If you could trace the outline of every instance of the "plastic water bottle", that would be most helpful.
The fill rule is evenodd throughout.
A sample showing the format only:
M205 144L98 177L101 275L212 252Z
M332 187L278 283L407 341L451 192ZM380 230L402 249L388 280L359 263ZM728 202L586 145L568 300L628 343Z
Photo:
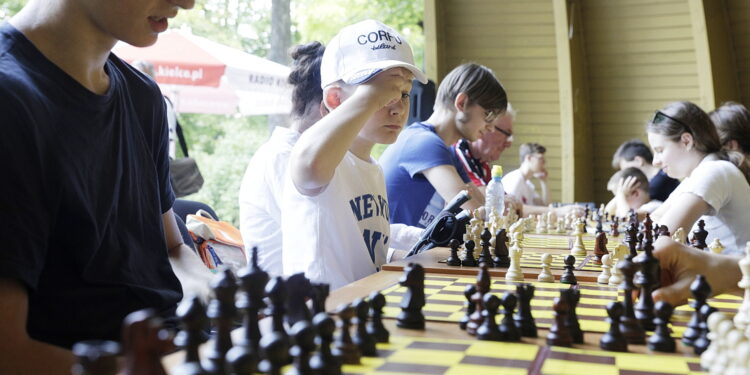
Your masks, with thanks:
M485 209L488 220L490 215L494 209L496 217L501 217L504 213L504 188L502 184L503 168L499 165L493 166L491 171L492 177L486 188L485 195Z

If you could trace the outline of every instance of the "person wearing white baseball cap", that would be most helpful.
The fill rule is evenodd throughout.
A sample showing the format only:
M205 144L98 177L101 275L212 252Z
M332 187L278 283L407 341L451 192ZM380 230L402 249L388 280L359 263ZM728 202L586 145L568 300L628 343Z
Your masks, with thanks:
M415 238L420 234L407 228L399 233L391 233L387 196L382 169L369 154L376 143L389 144L396 140L407 119L409 107L409 94L414 78L426 83L426 77L414 64L412 51L407 41L395 30L377 21L367 20L344 28L328 43L321 62L321 84L323 91L324 117L300 136L290 155L282 205L282 226L283 240L282 263L285 276L303 271L311 281L329 283L333 290L375 272L385 262L387 249L401 238Z

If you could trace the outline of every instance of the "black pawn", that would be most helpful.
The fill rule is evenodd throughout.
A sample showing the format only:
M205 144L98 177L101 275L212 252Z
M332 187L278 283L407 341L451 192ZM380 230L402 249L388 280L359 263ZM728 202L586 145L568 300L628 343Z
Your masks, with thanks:
M521 333L516 326L514 321L513 316L517 303L517 298L515 294L511 293L506 293L502 300L502 304L504 311L504 316L499 327L500 333L503 341L520 341L521 337Z
M304 273L298 273L289 276L285 282L285 288L287 292L285 309L286 308L285 320L290 328L302 320L310 322L312 315L306 303L307 299L314 297L311 281L305 277Z
M507 245L507 234L505 229L501 227L496 233L493 263L495 267L508 268L510 265L509 251Z
M314 372L310 366L310 353L315 350L315 329L309 321L305 320L300 320L292 326L291 333L294 343L289 352L293 359L293 369L287 372L286 375L310 375Z
M115 375L118 371L118 357L120 353L120 346L117 342L102 340L89 340L76 343L73 347L72 351L78 362L73 366L72 371L73 375Z
M342 375L341 364L338 358L333 355L330 347L333 341L333 333L335 330L335 321L324 312L316 314L313 318L313 324L317 332L317 336L316 341L319 348L318 352L310 360L310 367L317 373L321 375Z
M617 266L623 276L619 289L624 292L624 313L620 320L620 329L629 344L635 344L637 345L646 343L646 333L639 320L635 316L634 310L633 293L635 286L633 282L634 275L637 270L638 265L632 262L630 256L626 256L623 260L618 263Z
M654 311L655 316L654 321L656 327L653 335L648 339L647 344L652 351L665 352L671 353L676 351L676 343L668 326L670 318L673 312L673 308L668 302L660 301L655 304Z
M516 295L518 296L519 304L517 312L513 318L516 326L524 337L538 337L537 327L531 311L530 301L534 298L535 287L530 284L520 284L516 286Z
M261 353L263 358L258 367L260 371L269 375L281 375L281 370L284 365L286 365L289 357L288 352L288 337L285 336L278 332L269 332L261 339L260 343Z
M199 346L208 339L203 332L207 328L208 322L205 306L198 296L182 301L178 307L176 313L180 323L181 330L176 336L174 340L175 345L185 351L185 358L183 363L173 370L173 374L186 375L199 375L206 374L202 367L199 355Z
M569 329L566 324L567 316L570 308L567 295L561 293L559 297L555 297L553 301L554 320L548 334L546 341L548 345L569 347L572 346L572 337Z
M450 248L450 254L445 263L449 266L461 266L461 261L458 255L458 249L460 245L459 241L455 238L450 240L449 244Z
M344 364L360 364L361 353L358 348L353 342L350 333L351 319L355 316L355 312L354 308L347 304L342 304L337 308L336 312L339 317L338 327L339 325L340 334L335 341L333 353L335 356L339 357Z
M476 267L478 264L474 256L474 252L475 244L473 240L469 240L465 242L464 246L466 250L465 258L461 262L461 266Z
M329 284L325 283L311 283L312 293L312 312L313 316L326 311L326 301L328 296L330 292L330 288Z
M212 321L215 333L211 348L207 354L206 371L211 374L223 374L227 371L225 362L226 354L232 346L231 333L236 314L235 299L235 294L238 287L236 280L231 270L226 269L220 273L218 278L213 281L211 286L214 293L214 298L210 301L208 306L207 315Z
M389 333L383 324L382 318L383 314L383 309L386 303L385 295L377 291L373 291L369 296L369 321L367 327L367 332L379 343L389 343Z
M693 344L694 353L698 355L702 354L708 347L710 345L710 341L708 337L709 330L707 322L708 317L713 313L718 310L706 303L701 307L699 312L701 320L699 326L700 330L700 334Z
M353 341L358 347L363 356L373 357L377 356L376 341L367 331L367 325L369 305L364 299L358 298L353 303L356 316L356 329Z
M627 341L620 331L619 327L620 325L620 318L625 310L621 302L612 301L607 306L607 312L609 316L608 321L610 324L610 328L608 332L603 335L600 341L600 346L603 350L621 352L627 352Z
M564 259L564 271L560 278L560 282L566 284L577 285L577 280L573 271L576 259L573 255L567 255Z
M480 236L481 241L480 243L482 250L479 257L477 261L480 264L484 263L489 267L494 267L492 259L492 255L490 251L490 243L491 235L490 231L485 227Z
M425 304L424 279L425 276L423 267L419 264L415 263L409 263L404 269L404 273L399 281L400 285L406 287L407 291L403 296L400 305L401 311L397 317L397 326L400 328L424 330L425 326L425 318L421 310Z
M459 325L462 330L466 330L467 324L471 319L471 315L476 311L476 304L472 301L472 297L477 291L475 284L471 284L466 286L464 291L464 295L467 301L464 303L466 313L459 321Z
M576 289L565 289L560 292L567 295L567 299L570 307L569 312L566 318L566 324L569 329L573 343L580 344L584 344L583 332L581 329L577 314L577 306L580 300L580 290Z
M706 304L706 300L711 293L711 288L703 275L698 275L692 283L690 288L695 300L690 303L694 310L692 315L683 334L682 339L683 345L692 346L699 337L701 332L700 325L701 321L700 310L702 306Z
M476 333L477 338L481 340L498 341L502 338L496 322L496 316L500 303L500 299L494 295L489 293L483 296L483 304L484 308L482 312L483 321L481 325L477 328Z

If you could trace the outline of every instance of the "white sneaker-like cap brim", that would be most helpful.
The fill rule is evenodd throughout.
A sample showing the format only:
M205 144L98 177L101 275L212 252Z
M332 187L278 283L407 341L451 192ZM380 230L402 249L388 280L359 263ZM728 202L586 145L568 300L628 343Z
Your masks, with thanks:
M393 68L401 67L406 69L413 73L415 79L422 83L427 83L428 79L424 73L414 65L402 61L390 60L386 60L382 61L377 61L363 66L353 72L344 74L341 78L346 84L356 85L364 83L368 81L378 74L386 70Z

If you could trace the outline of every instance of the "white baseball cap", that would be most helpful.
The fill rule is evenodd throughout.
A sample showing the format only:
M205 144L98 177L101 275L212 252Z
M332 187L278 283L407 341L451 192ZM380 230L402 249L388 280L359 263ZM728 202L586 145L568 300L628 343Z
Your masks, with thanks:
M327 45L321 63L321 87L325 87L337 81L341 80L348 84L362 84L384 70L396 67L402 67L411 71L417 80L423 83L427 82L427 76L414 65L414 59L411 47L402 35L390 27L380 22L373 20L366 20L343 28Z

